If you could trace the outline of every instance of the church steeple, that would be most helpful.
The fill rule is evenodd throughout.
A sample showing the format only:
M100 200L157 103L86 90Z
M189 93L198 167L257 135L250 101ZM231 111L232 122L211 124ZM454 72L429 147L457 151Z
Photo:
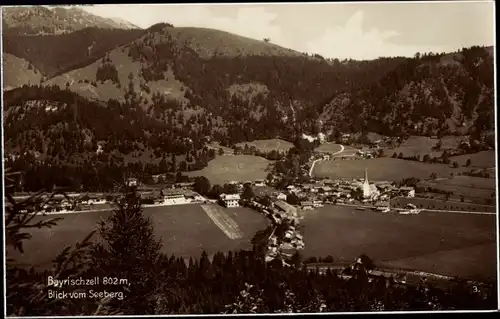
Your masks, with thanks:
M363 196L364 198L368 198L371 197L371 191L368 179L367 173L367 169L365 167L365 179L363 185L362 184Z

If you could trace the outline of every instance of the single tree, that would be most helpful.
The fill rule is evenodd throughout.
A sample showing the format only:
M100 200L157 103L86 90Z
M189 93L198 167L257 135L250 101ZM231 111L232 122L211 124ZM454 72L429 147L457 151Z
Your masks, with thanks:
M161 254L161 242L155 239L153 227L151 221L143 215L140 199L136 191L128 187L124 187L124 195L115 201L117 207L107 219L100 222L98 229L102 240L94 245L92 254L93 264L95 268L95 276L125 279L127 282L115 287L126 294L126 304L117 300L111 301L112 305L128 314L138 314L149 313L154 306L155 294L153 287L157 287L158 277L162 270L158 268Z
M193 187L195 191L202 195L208 195L211 189L210 181L204 176L199 176L195 178Z
M254 198L255 196L253 189L250 183L245 183L247 184L244 184L243 192L242 193L241 198L246 200L250 200Z

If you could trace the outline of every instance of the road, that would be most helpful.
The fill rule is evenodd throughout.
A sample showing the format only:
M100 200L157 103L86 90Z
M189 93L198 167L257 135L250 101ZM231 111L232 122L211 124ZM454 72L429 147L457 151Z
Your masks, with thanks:
M315 160L314 160L310 168L309 172L309 176L312 177L312 173L315 165L318 161L322 161L322 159L317 159ZM337 155L343 152L345 148L344 146L339 144L341 149L338 151L330 155L333 156Z
M441 213L444 212L451 213L466 214L487 215L496 215L496 213L494 212L486 212L466 211L446 210L426 209L421 209L421 212L437 212ZM372 206L364 205L348 204L344 204L338 203L334 205L351 207L360 208L373 209L374 207ZM400 208L394 208L390 207L391 211L403 211L408 209Z

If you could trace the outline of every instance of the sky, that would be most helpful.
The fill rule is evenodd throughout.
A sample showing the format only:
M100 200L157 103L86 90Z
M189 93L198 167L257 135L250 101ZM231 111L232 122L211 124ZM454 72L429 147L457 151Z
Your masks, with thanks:
M459 1L408 3L337 3L239 4L209 5L205 4L149 5L98 5L82 7L86 11L97 15L124 19L142 28L146 28L156 23L167 22L177 27L187 26L213 28L260 40L267 37L275 44L302 52L317 53L328 58L349 59L373 59L384 56L413 56L417 52L450 52L474 45L494 45L494 1L483 0L474 2Z

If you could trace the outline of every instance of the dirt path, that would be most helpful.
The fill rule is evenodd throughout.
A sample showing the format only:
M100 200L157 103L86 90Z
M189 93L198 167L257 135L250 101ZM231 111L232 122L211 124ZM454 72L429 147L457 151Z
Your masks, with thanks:
M243 237L243 234L238 225L220 206L207 204L205 205L201 205L202 208L209 217L214 223L216 225L221 229L228 238L235 240Z

